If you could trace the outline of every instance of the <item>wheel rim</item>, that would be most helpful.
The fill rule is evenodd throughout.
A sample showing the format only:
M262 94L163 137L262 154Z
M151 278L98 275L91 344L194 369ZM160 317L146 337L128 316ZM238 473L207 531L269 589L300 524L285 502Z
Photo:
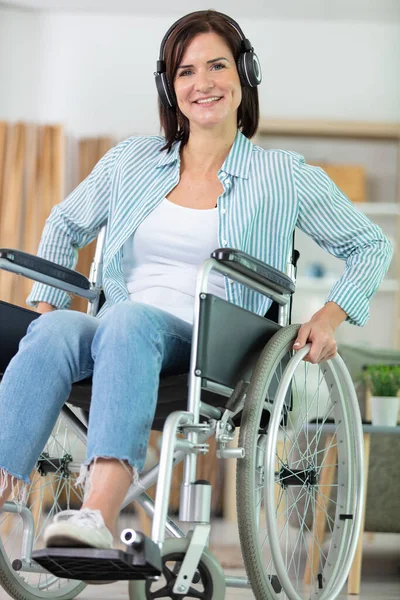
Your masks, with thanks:
M45 528L59 511L71 508L80 508L83 501L83 489L74 487L85 453L85 445L71 429L60 416L30 477L31 483L27 489L26 505L33 516L33 550L43 548L43 533ZM86 586L74 580L58 578L48 573L33 573L22 570L17 571L12 568L13 561L20 559L23 540L28 532L19 513L1 512L0 517L0 546L1 574L3 586L15 589L20 588L31 594L31 598L56 598L73 597Z
M301 360L307 352L306 348L292 358L284 373L278 373L279 385L273 402L266 406L271 414L266 440L264 456L265 478L263 486L266 524L264 536L271 548L273 559L269 559L267 570L271 575L276 571L287 598L291 600L316 599L332 599L338 595L345 578L350 558L349 545L354 536L353 522L346 517L353 515L356 526L358 522L359 494L355 494L356 467L359 457L356 453L351 428L354 424L353 404L349 403L347 411L340 379L332 361L315 366ZM293 390L294 412L285 411L287 415L287 426L281 425L285 399L291 385ZM328 419L333 419L332 432L322 435ZM307 382L313 370L315 374L311 391ZM311 428L309 424L310 417L317 418L317 423ZM336 471L340 472L337 482L331 481ZM282 356L290 350L291 344L282 350ZM322 524L320 531L314 524L321 520ZM268 397L269 381L264 398ZM303 577L307 566L308 578ZM323 540L322 529L328 539ZM300 501L304 508L298 509ZM258 463L264 462L260 456Z

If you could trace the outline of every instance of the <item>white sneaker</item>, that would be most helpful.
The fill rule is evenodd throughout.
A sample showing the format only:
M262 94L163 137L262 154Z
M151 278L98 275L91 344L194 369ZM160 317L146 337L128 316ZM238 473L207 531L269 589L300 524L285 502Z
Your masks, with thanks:
M113 536L109 529L106 527L100 510L93 510L85 508L81 510L68 510L60 511L54 518L53 522L47 526L44 532L44 539L45 547L89 547L101 549L113 549Z

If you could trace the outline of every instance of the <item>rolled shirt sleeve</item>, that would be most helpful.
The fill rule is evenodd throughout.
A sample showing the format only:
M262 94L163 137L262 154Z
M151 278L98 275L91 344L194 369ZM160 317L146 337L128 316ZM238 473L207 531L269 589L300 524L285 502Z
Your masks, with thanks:
M369 317L369 301L378 288L389 267L393 252L392 245L380 228L361 213L320 167L307 165L303 157L299 155L294 161L294 172L298 201L298 217L296 225L309 236L322 248L336 257L345 261L344 272L329 293L326 302L332 301L338 304L348 315L346 319L349 323L361 326L365 325Z
M51 261L71 269L75 269L78 259L78 250L91 242L97 236L100 228L106 223L111 192L111 173L115 163L116 156L123 145L123 142L106 153L86 179L62 202L54 207L46 221L42 234L37 255ZM38 302L47 302L60 309L65 309L69 308L71 301L70 295L64 291L41 283L35 282L26 302L30 307L37 307Z

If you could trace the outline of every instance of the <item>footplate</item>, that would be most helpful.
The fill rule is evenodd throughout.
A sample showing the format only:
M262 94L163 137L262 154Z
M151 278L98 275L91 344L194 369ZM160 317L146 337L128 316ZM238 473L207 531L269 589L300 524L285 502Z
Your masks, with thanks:
M148 579L161 575L162 564L160 548L147 537L142 536L142 543L138 546L128 547L126 551L115 549L97 549L93 548L71 547L46 548L34 551L32 555L33 560L51 573L61 578L66 578L84 581L106 581Z

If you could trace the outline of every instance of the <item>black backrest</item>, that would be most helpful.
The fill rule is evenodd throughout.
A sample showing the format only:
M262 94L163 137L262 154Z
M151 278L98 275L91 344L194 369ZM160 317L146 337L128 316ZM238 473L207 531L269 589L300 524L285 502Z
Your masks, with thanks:
M272 336L280 328L278 324L264 317L257 315L212 294L204 294L204 298L200 300L200 322L198 348L198 358L195 370L200 371L203 378L234 388L238 380L243 378L247 380L261 351Z
M25 336L28 326L32 321L40 316L40 314L31 310L27 309L8 303L4 301L0 301L0 374L3 374L12 357L17 353L20 341Z

